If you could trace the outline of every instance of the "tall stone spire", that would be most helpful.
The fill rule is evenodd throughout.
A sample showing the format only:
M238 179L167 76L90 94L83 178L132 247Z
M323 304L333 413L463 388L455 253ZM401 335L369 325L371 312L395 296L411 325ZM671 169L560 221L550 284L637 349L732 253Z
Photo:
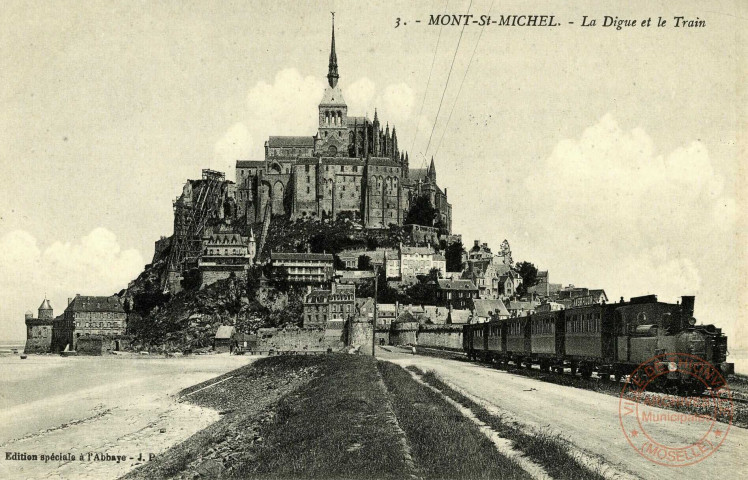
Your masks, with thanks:
M434 160L432 155L431 160L431 162L429 168L427 172L427 176L432 180L435 182L436 180L436 174Z
M334 12L330 12L332 13L332 31L331 50L329 60L329 69L327 77L330 87L334 88L338 82L339 76L338 71L337 58L335 48L335 41L334 18Z

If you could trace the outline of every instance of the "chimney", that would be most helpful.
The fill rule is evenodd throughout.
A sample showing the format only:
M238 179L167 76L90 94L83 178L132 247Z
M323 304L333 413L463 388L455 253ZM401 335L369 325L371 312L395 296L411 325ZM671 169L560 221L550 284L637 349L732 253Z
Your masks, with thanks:
M695 296L682 296L682 302L681 307L684 314L690 317L693 317L695 300Z
M480 245L480 240L474 240L474 247L479 247Z

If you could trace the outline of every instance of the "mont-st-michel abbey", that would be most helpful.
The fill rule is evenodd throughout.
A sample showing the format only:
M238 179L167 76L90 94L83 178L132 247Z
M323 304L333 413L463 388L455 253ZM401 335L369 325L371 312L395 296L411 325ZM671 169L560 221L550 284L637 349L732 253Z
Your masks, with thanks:
M265 160L237 160L236 165L236 197L238 214L249 222L258 222L262 220L267 204L271 205L272 215L287 215L291 218L337 219L347 217L369 228L384 228L391 224L402 225L412 200L421 195L427 195L439 213L440 228L451 232L451 206L448 202L446 189L438 188L433 157L427 169L409 169L409 155L399 149L396 128L379 119L375 109L373 119L351 115L338 82L339 77L333 24L327 79L328 85L319 104L318 130L314 135L300 136L270 136L265 145Z

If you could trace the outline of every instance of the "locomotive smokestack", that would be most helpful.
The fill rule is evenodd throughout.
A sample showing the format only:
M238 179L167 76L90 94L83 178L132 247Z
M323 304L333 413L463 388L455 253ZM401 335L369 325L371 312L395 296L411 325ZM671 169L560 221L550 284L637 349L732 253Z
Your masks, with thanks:
M692 318L694 312L695 296L682 296L682 305L681 307L684 314Z

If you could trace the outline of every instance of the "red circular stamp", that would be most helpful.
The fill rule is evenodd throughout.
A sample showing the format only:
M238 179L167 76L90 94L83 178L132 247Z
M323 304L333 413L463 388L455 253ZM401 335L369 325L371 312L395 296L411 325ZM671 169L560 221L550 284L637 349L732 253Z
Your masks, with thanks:
M619 401L619 419L624 435L632 447L645 458L657 464L672 467L682 467L700 462L712 455L723 443L732 424L733 408L732 396L724 377L712 364L694 355L682 353L670 353L653 357L638 366L622 389Z

